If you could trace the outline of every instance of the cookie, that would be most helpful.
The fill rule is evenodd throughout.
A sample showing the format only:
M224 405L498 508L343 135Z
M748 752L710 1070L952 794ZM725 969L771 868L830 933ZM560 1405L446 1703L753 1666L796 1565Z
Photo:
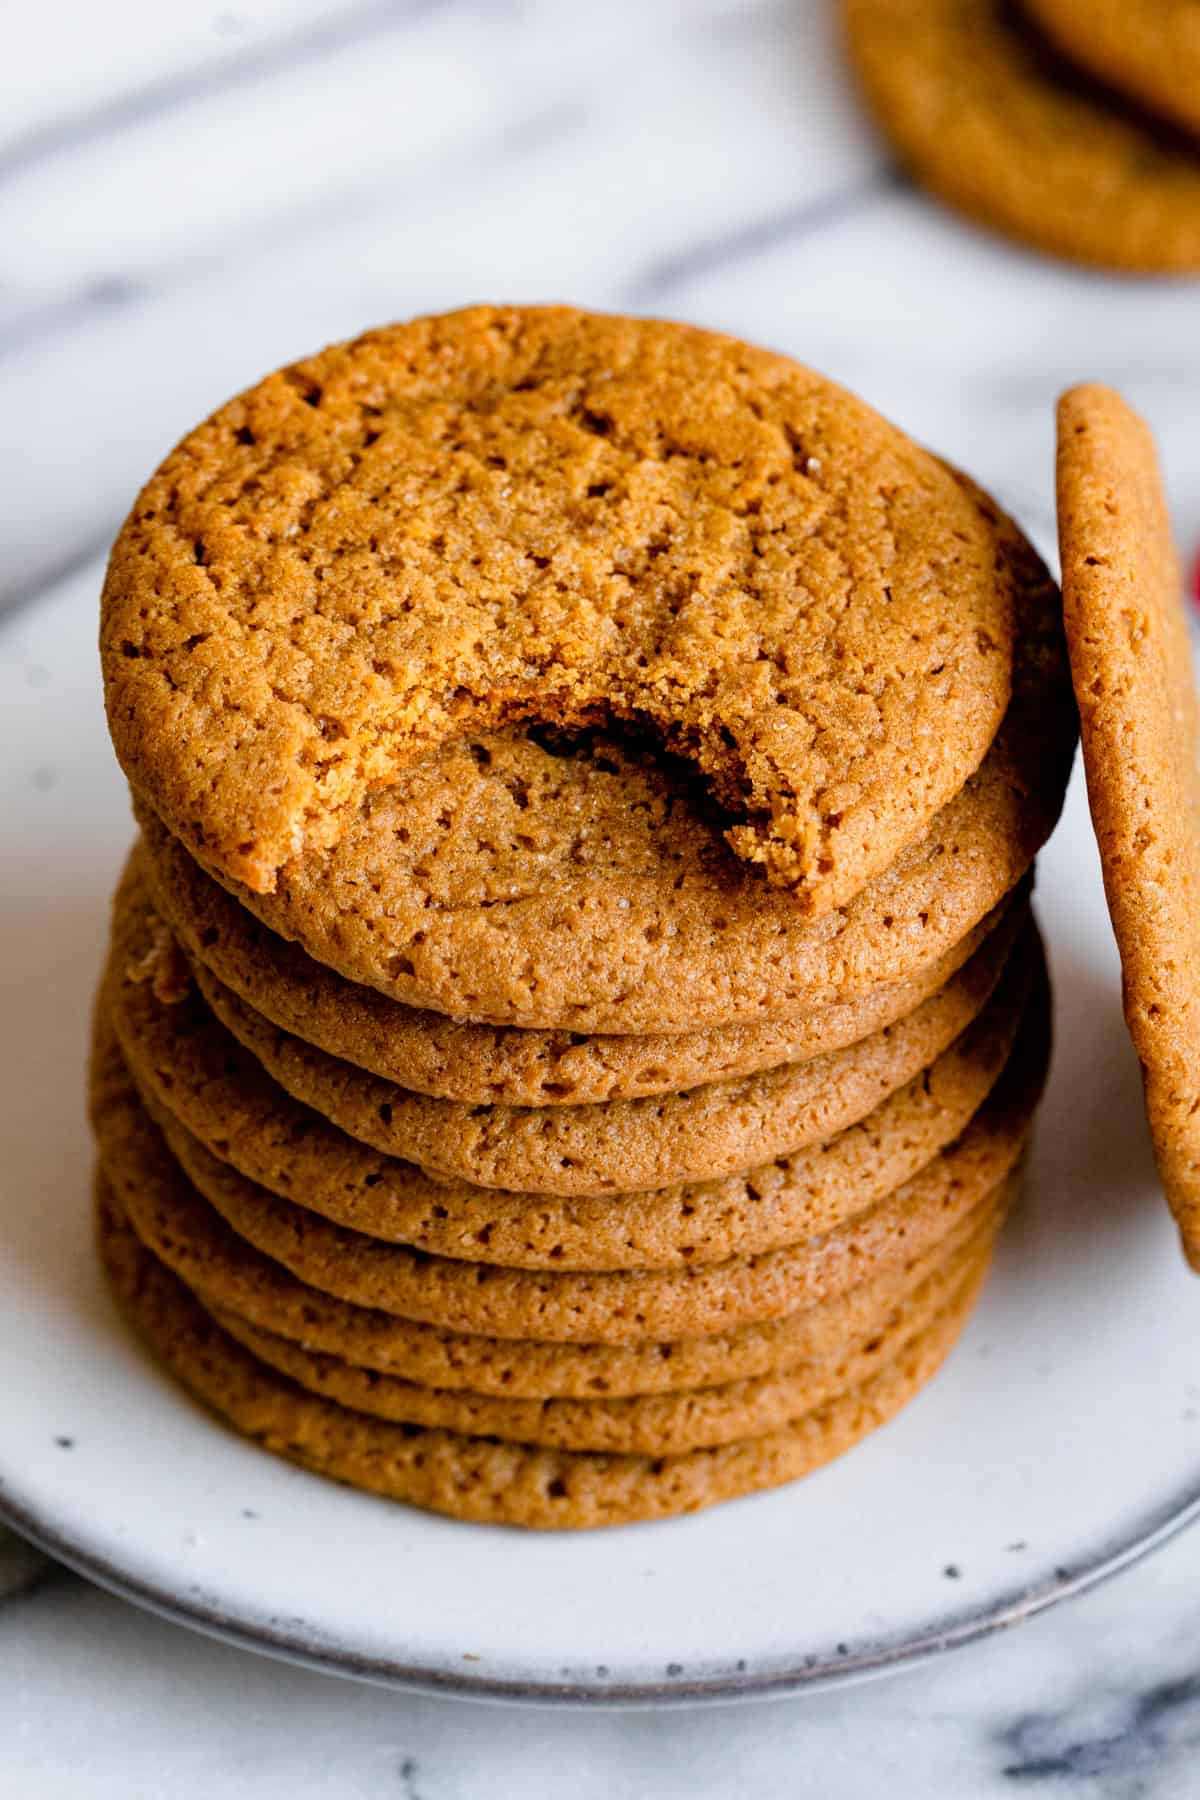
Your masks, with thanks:
M939 957L904 981L876 986L854 999L793 1018L669 1035L589 1035L470 1024L402 1004L371 988L350 983L270 931L205 873L146 807L138 808L145 832L139 863L155 904L194 965L199 965L278 1028L410 1091L473 1105L575 1105L669 1093L750 1074L845 1048L907 1015L954 976L1006 914L1007 899ZM1019 908L1024 889L1017 888L1011 902Z
M162 1124L182 1161L193 1167L196 1142L253 1181L357 1231L439 1254L521 1267L593 1270L666 1266L721 1260L735 1251L775 1247L832 1227L911 1177L956 1137L993 1088L1012 1047L1031 983L1045 983L1037 937L1030 931L999 994L945 1054L853 1127L742 1174L628 1194L568 1197L500 1191L437 1177L363 1145L288 1098L213 1020L196 998L161 1001L147 982L111 980L103 1001L144 1102Z
M451 1332L337 1299L309 1286L238 1237L192 1187L141 1106L124 1067L104 1054L110 1065L94 1101L104 1166L98 1177L98 1194L111 1193L147 1248L201 1298L209 1312L228 1313L315 1352L428 1386L523 1398L593 1398L669 1392L759 1377L833 1355L848 1342L888 1328L900 1302L959 1254L986 1253L1016 1188L1017 1172L982 1219L967 1218L912 1267L860 1283L838 1297L780 1318L705 1337L615 1345L508 1340Z
M229 1313L213 1313L220 1327L259 1360L309 1392L374 1418L561 1450L674 1455L755 1437L787 1424L866 1381L891 1362L947 1309L981 1288L989 1256L975 1251L951 1260L945 1269L899 1304L894 1320L883 1330L849 1342L824 1362L800 1365L784 1373L673 1394L622 1399L528 1401L434 1389L361 1368L333 1356L307 1351L288 1339L265 1332Z
M350 1188L354 1169L378 1175L377 1157L365 1157L344 1139L450 1180L514 1193L602 1199L698 1184L799 1158L802 1152L842 1137L942 1060L989 1004L1009 961L1007 945L988 943L946 989L875 1040L778 1071L654 1100L608 1101L597 1107L468 1109L411 1095L287 1038L212 990L209 976L200 985L218 1018L293 1099L336 1127L304 1138L304 1166L315 1173L323 1145L336 1145L340 1184ZM995 1013L955 1064L965 1065L968 1085L981 1058L996 1067L992 1045L1013 1029L1026 990L1029 955L1025 946ZM269 1117L277 1139L294 1110L276 1096ZM289 1178L285 1192L313 1194L313 1182ZM945 1069L941 1089L952 1092L952 1071Z
M110 1107L102 1135L104 1163L97 1175L97 1197L111 1196L148 1250L197 1294L209 1312L228 1313L315 1352L431 1387L520 1398L598 1398L667 1393L778 1373L835 1355L848 1341L888 1328L904 1298L929 1281L953 1258L988 1251L1017 1188L1019 1169L981 1219L966 1219L911 1268L860 1284L833 1299L771 1321L704 1337L614 1345L499 1339L448 1331L325 1295L299 1280L237 1236L187 1181L145 1112L131 1103L128 1082L123 1113Z
M1057 819L1074 750L1075 726L1057 590L1016 528L996 512L996 531L1015 586L1016 645L1011 706L981 768L937 816L929 832L842 909L813 922L730 855L709 807L680 764L630 742L588 738L567 744L511 734L455 742L364 803L331 851L290 864L271 895L232 891L265 925L350 981L459 1019L578 1032L671 1032L797 1016L912 976L957 944L1020 880Z
M964 1323L971 1297L966 1293L872 1380L762 1437L671 1458L537 1449L369 1418L314 1396L272 1370L234 1342L165 1267L151 1258L122 1220L105 1211L99 1217L100 1254L117 1302L137 1333L180 1383L245 1436L303 1466L383 1496L474 1521L554 1529L594 1527L676 1515L799 1478L830 1461L893 1416L939 1368Z
M960 1143L875 1207L813 1242L681 1271L597 1273L531 1270L434 1257L338 1227L252 1183L193 1143L187 1174L237 1233L309 1284L341 1298L461 1332L572 1342L613 1342L701 1335L792 1312L842 1292L874 1271L900 1270L925 1253L955 1224L976 1211L1021 1157L1027 1119L1006 1120L1003 1135L992 1129L996 1118L987 1106Z
M1064 65L1007 0L841 0L850 63L881 129L918 180L949 204L980 222L1066 259L1133 271L1179 273L1200 270L1200 150ZM1071 9L1090 36L1096 9L1090 0ZM1127 14L1114 0L1099 11Z
M861 1278L905 1270L965 1217L975 1217L1023 1153L1024 1137L1015 1127L1001 1138L990 1130L993 1118L986 1107L962 1143L875 1207L812 1242L683 1270L606 1272L544 1271L436 1257L335 1226L247 1180L192 1141L187 1147L186 1176L240 1236L310 1285L343 1299L463 1333L569 1342L618 1343L640 1338L663 1340L712 1333L793 1312L844 1292ZM164 1135L178 1157L179 1145L169 1127Z
M1069 60L1162 119L1172 120L1187 132L1200 136L1200 14L1194 0L1025 0L1026 9L1048 38Z
M484 1258L503 1267L601 1272L629 1269L694 1267L801 1241L841 1225L908 1181L957 1138L992 1090L1006 1063L1020 1020L1022 995L1014 989L999 1008L947 1055L867 1119L827 1143L818 1144L743 1175L631 1195L566 1199L434 1183L420 1172L349 1153L329 1171L321 1162L321 1142L309 1146L313 1156L287 1157L288 1135L276 1147L256 1141L223 1160L285 1199L299 1194L307 1208L338 1225L427 1252L469 1261ZM140 1096L182 1164L201 1184L209 1164L197 1152L204 1144L147 1084Z
M195 971L200 992L213 1018L247 1050L285 1094L361 1144L445 1178L522 1193L593 1196L659 1188L746 1170L840 1133L867 1115L939 1058L985 1008L1006 967L1013 933L1004 930L987 942L949 984L904 1018L851 1047L733 1081L652 1098L556 1108L472 1107L415 1094L346 1064L269 1024L201 967Z
M569 728L636 719L688 760L727 813L726 842L813 915L841 905L919 836L984 758L1009 696L1014 628L1011 571L994 517L935 460L855 398L787 358L687 326L553 308L478 308L377 330L265 378L187 436L142 490L112 552L102 603L101 648L110 728L121 765L174 832L222 873L267 894L292 862L311 863L342 840L368 794L446 748L518 721Z
M1182 586L1153 440L1145 424L1111 390L1089 385L1064 394L1058 414L1058 500L1066 625L1080 710L1085 771L1106 894L1122 962L1125 1017L1142 1066L1146 1104L1159 1171L1190 1262L1200 1272L1200 788L1196 694Z
M1019 1161L1044 1075L1048 1044L1045 1017L1028 1022L1002 1079L956 1143L895 1193L842 1226L795 1246L683 1270L590 1273L532 1270L438 1257L339 1227L249 1181L191 1139L186 1146L188 1176L238 1235L308 1284L336 1297L465 1334L601 1344L706 1335L798 1311L875 1277L908 1269L981 1207ZM106 1116L97 1105L94 1124L106 1163Z

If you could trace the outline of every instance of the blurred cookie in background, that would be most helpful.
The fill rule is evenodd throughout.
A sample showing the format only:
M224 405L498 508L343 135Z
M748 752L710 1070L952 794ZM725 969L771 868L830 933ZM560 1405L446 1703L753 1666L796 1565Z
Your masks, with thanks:
M870 110L906 166L921 183L957 210L1010 236L1071 260L1130 272L1179 274L1200 270L1200 143L1179 130L1179 117L1191 104L1200 129L1200 85L1192 83L1175 105L1151 101L1150 82L1133 77L1127 85L1143 102L1137 106L1091 78L1080 61L1068 61L1031 20L1000 0L841 0L848 57ZM1130 16L1159 8L1069 5L1059 0L1037 0L1036 14L1062 16L1059 44L1089 37L1097 13ZM1109 60L1099 49L1088 66Z
M1098 79L1159 116L1200 137L1200 9L1193 0L1026 0L1028 13L1069 60L1094 74Z

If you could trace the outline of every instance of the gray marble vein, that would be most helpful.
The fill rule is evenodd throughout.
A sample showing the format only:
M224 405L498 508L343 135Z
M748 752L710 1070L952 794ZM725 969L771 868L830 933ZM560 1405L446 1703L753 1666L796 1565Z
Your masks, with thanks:
M92 106L47 119L0 147L0 184L22 174L52 156L88 154L99 140L135 128L213 95L283 77L298 68L347 47L393 32L434 9L455 4L458 0L365 0L364 4L336 10L327 18L260 44L247 45L193 67L168 72L142 87L117 93Z
M93 564L99 565L100 559L107 551L120 520L114 518L112 528L94 535L81 544L55 550L49 560L40 565L36 564L11 577L0 574L0 615L16 611L33 604Z
M643 305L674 295L677 290L709 274L736 269L748 260L784 245L794 246L814 233L835 227L907 183L898 169L887 167L842 189L796 205L785 207L770 216L754 218L716 236L662 255L634 280L630 292L630 304Z
M86 1800L215 1793L232 1800L515 1800L817 1800L996 1800L1025 1793L1085 1800L1194 1800L1200 1785L1200 1539L1191 1533L1139 1568L1066 1609L906 1675L822 1696L668 1714L579 1714L479 1706L406 1695L335 1680L236 1651L130 1609L72 1577L44 1584L0 1609L0 1731L0 1794Z
M0 359L20 353L39 340L73 329L82 322L111 311L128 307L144 294L146 288L138 281L117 276L102 276L77 292L66 294L19 311L0 315Z
M1102 1694L1085 1693L1058 1709L1041 1709L1022 1716L998 1733L998 1743L1012 1759L1001 1766L1002 1777L1018 1789L1092 1788L1100 1794L1152 1794L1155 1783L1166 1783L1200 1773L1200 1673L1192 1673Z
M268 225L240 226L189 255L127 274L103 275L76 290L7 314L0 308L0 359L23 353L34 345L96 323L109 314L160 301L176 289L237 264L243 271L295 243L307 246L344 233L348 225L402 212L420 180L419 173L387 179L366 179L334 191L298 199L294 205L274 216ZM464 143L454 157L444 159L438 171L439 198L452 205L455 192L487 169L491 174L532 157L554 153L589 126L588 97L580 94L541 101L497 123L488 120L477 140Z

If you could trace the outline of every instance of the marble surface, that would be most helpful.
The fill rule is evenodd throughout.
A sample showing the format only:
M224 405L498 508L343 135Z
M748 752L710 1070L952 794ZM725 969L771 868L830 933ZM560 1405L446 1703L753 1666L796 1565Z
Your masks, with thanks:
M201 1795L239 1800L562 1800L920 1800L1000 1800L1004 1796L1079 1796L1081 1800L1195 1800L1200 1764L1200 1538L1192 1532L1117 1581L1061 1610L921 1671L824 1696L670 1714L565 1714L409 1697L296 1669L233 1650L143 1615L57 1570L0 1603L0 1793L8 1800L190 1800Z
M98 583L104 549L141 478L182 429L263 368L369 323L479 298L551 298L688 317L787 348L842 379L992 486L1046 546L1051 536L1052 396L1071 379L1114 380L1151 416L1160 435L1182 537L1200 541L1200 286L1098 278L1010 249L941 214L900 179L845 91L826 0L249 0L163 6L156 0L45 0L8 18L0 74L0 465L0 608L36 605L71 577ZM1192 1532L1103 1590L1010 1634L902 1678L829 1697L660 1717L549 1715L406 1698L270 1664L138 1614L7 1539L0 1543L0 1797L376 1796L415 1800L753 1796L975 1800L1028 1790L1122 1800L1183 1800L1200 1792L1200 1538ZM50 793L55 771L38 766L29 781Z

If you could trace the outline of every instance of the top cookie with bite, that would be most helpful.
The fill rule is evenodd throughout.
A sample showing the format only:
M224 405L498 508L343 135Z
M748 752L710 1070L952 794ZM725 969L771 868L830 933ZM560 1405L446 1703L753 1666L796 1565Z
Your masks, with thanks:
M857 400L789 359L685 326L554 309L480 308L378 330L279 372L230 402L174 449L142 492L114 547L103 597L101 644L110 727L122 766L168 827L215 871L266 894L291 860L336 844L369 795L452 742L526 720L561 730L634 720L695 765L728 819L728 843L814 916L842 904L914 842L982 762L1010 696L1014 598L994 514L948 470Z

